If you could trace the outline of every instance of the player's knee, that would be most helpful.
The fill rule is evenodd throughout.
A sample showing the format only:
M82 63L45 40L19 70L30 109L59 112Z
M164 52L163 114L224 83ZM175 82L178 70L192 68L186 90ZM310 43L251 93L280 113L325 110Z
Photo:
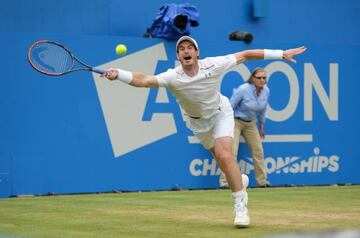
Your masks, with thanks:
M217 158L223 165L227 166L234 160L233 155L231 151L222 151L222 152L217 154Z

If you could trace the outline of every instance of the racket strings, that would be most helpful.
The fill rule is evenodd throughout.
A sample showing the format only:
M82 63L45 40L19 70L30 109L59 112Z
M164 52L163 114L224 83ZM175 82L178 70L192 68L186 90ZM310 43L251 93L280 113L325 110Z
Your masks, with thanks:
M47 42L43 42L34 46L31 52L31 61L34 67L41 71L52 74L62 74L69 71L73 66L74 62L73 58L69 52L60 46L52 43Z

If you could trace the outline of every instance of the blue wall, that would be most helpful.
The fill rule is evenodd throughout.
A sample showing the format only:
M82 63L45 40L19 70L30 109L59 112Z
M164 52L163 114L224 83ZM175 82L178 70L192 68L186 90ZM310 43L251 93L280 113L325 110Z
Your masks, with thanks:
M41 75L31 68L26 59L27 48L37 39L51 39L64 43L77 55L94 65L105 67L112 66L152 73L159 73L175 65L174 42L157 39L147 39L142 37L160 7L165 1L140 2L136 1L95 0L49 1L3 0L0 4L0 41L3 46L1 57L0 102L0 197L31 194L97 192L117 190L168 190L178 186L186 188L217 188L219 170L210 154L199 145L184 124L181 112L172 95L163 90L132 88L118 82L109 82L89 73L76 73L58 78ZM357 147L357 135L360 131L358 122L360 103L357 96L356 80L360 47L360 31L357 25L360 19L360 1L305 0L300 2L288 0L268 1L267 17L253 18L253 0L227 0L221 8L218 1L187 1L197 6L200 13L200 26L191 29L192 34L199 42L202 57L220 55L251 48L287 48L306 45L308 49L307 53L297 58L298 63L260 61L248 62L235 68L224 76L221 83L221 92L230 97L232 89L244 81L248 73L256 66L266 67L269 74L269 86L271 90L270 109L266 126L267 139L263 142L270 181L275 185L310 185L360 182L356 168L360 165ZM251 161L246 145L240 144L239 165L251 178L251 185L255 186ZM249 31L255 36L251 44L228 40L228 33L235 30ZM119 42L128 45L128 53L120 59L114 52L114 48Z
M219 40L227 41L229 32L236 30L251 31L255 37L254 42L285 43L326 43L357 44L360 40L360 30L357 24L359 22L360 4L357 0L304 0L300 2L288 0L228 0L221 3L217 1L208 1L186 1L197 6L200 14L200 26L193 29L192 33L194 37L206 39L210 41ZM150 26L160 6L166 3L181 3L185 1L167 1L153 0L149 2L144 1L114 0L76 0L72 1L40 0L29 1L25 0L2 0L0 4L0 31L33 32L43 32L59 34L75 34L124 36L141 37L145 32L146 28ZM253 1L261 1L268 2L267 17L253 18Z

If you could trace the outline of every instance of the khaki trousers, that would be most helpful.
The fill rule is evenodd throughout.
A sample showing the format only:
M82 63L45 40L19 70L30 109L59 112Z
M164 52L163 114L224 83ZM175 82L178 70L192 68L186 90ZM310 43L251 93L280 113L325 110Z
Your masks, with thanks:
M256 124L256 120L249 122L245 122L239 119L235 119L234 142L233 149L234 157L237 161L238 150L241 136L242 135L250 150L252 157L254 168L255 174L255 178L258 186L263 186L267 185L267 173L265 168L263 147L261 141L258 129ZM219 182L221 187L227 186L227 182L224 174L221 173Z

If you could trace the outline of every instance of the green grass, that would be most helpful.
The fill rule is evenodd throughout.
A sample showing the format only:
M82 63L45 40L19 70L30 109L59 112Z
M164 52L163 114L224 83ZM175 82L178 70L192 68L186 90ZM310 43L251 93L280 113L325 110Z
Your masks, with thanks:
M251 219L251 227L243 229L233 228L233 206L229 190L168 191L164 192L114 193L58 196L47 196L0 199L0 237L65 238L69 237L84 238L134 237L145 238L180 238L195 237L199 238L240 237L263 237L267 235L287 232L324 231L337 229L360 228L360 186L326 186L318 187L271 188L267 189L249 189L249 208Z

